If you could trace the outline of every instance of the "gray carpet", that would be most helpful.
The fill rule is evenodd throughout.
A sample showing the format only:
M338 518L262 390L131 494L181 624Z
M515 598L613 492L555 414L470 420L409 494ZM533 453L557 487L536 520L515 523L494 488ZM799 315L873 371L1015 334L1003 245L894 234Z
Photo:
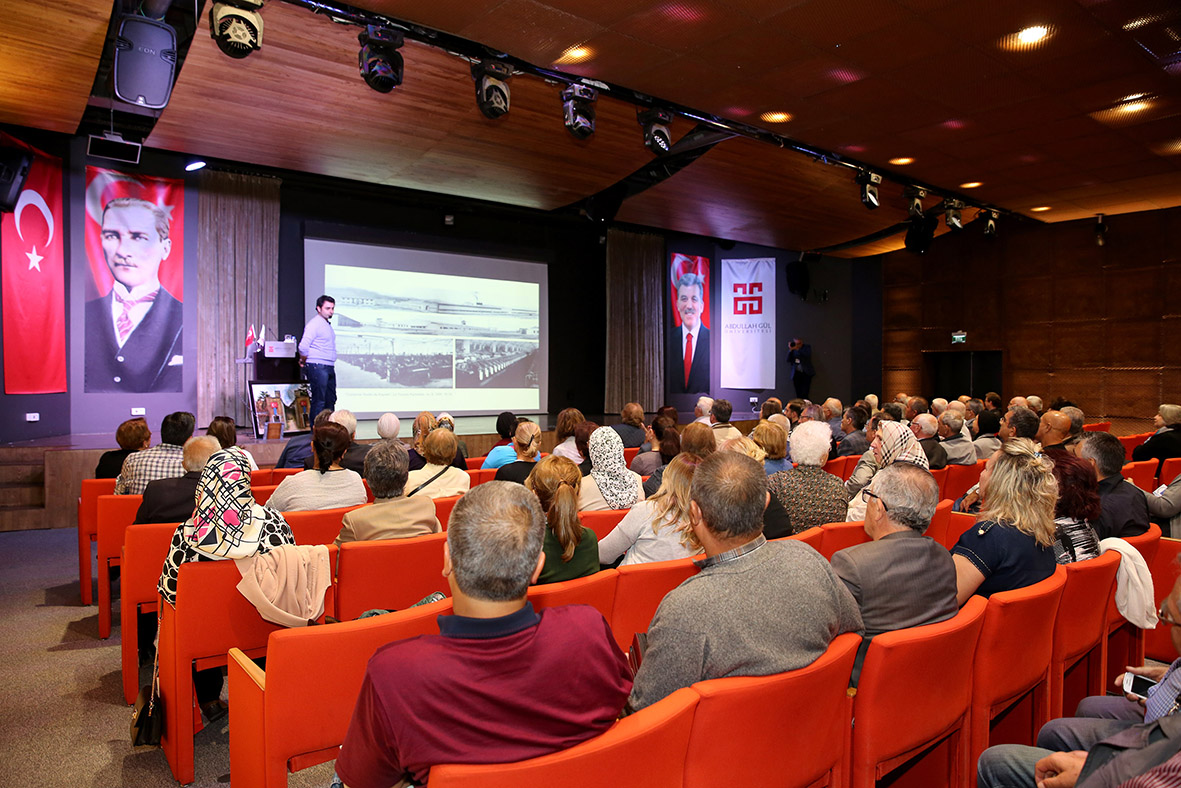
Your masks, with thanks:
M117 604L112 637L103 642L97 635L97 607L81 607L77 579L77 535L73 529L0 533L0 621L4 622L0 651L0 662L5 668L5 686L0 705L0 787L15 788L50 786L92 786L96 788L176 785L161 749L131 747L129 737L130 708L123 701L120 673L120 634ZM196 787L229 784L228 718L196 735ZM288 786L327 787L332 778L331 762L290 776ZM141 685L150 681L150 665L141 670Z

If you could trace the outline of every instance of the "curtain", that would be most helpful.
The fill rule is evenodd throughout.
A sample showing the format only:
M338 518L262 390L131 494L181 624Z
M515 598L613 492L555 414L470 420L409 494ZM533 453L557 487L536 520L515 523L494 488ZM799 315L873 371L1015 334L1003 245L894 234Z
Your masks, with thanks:
M665 245L663 236L612 229L608 231L606 268L607 314L606 379L604 406L605 413L618 413L627 402L639 402L648 413L664 404L663 353L664 322L663 307L665 275Z
M257 332L265 324L272 339L278 326L278 257L281 181L275 178L205 170L201 176L199 190L198 299L198 425L207 425L215 415L233 416L239 426L251 425L247 387L254 366L235 362L244 356L247 327L253 323Z

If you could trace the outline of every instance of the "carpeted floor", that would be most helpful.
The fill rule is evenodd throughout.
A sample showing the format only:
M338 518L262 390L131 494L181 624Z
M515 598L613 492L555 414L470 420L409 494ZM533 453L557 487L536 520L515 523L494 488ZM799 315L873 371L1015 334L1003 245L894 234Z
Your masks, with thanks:
M5 686L0 704L0 786L7 788L82 786L101 788L177 785L159 748L132 748L129 738L130 708L123 701L120 674L120 634L117 605L112 637L103 642L97 635L97 607L80 605L77 577L77 536L73 528L0 533L0 665L4 666ZM228 718L196 735L196 787L229 784ZM290 776L289 785L326 788L332 779L331 762ZM141 668L141 685L149 682L151 667Z

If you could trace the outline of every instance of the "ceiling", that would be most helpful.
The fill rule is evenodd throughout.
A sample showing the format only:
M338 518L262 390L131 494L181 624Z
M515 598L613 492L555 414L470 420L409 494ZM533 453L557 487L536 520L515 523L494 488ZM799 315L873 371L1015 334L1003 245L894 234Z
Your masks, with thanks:
M619 221L791 249L818 249L869 236L906 219L901 183L909 177L1044 222L1181 205L1181 6L1172 0L991 0L986 5L950 0L552 0L511 0L474 4L467 0L359 0L368 10L470 39L534 64L608 82L763 129L872 166L897 179L882 186L882 207L870 212L861 205L853 170L741 136L721 143L673 176L623 201ZM240 61L224 56L209 37L205 13L170 99L145 144L173 151L550 210L578 203L650 164L632 105L601 95L595 135L578 141L562 128L558 85L521 73L512 79L512 111L497 121L478 112L466 61L412 40L404 46L405 84L386 96L369 89L357 74L357 28L278 0L271 0L261 11L266 24L261 50ZM52 3L6 0L0 15L0 122L73 133L78 129L102 55L112 0L68 0ZM901 247L901 233L837 253L857 257ZM44 44L46 27L68 31L66 51ZM1015 34L1034 25L1047 28L1042 40L1020 44ZM689 131L695 122L679 117L672 127L674 140Z

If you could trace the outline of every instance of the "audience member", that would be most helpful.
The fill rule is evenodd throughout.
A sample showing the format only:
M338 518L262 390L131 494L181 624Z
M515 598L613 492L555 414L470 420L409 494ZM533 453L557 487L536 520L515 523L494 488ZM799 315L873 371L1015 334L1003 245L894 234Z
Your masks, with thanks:
M1057 483L1052 472L1052 462L1041 453L1031 439L1015 438L1006 441L1001 449L988 460L980 478L982 509L975 524L960 537L952 552L957 572L958 601L962 606L974 593L988 598L994 593L1029 586L1047 578L1054 572L1055 562L1053 547L1055 538L1054 509L1058 495Z
M111 450L102 454L95 469L94 478L99 479L115 479L121 472L125 458L135 452L146 449L150 446L151 432L146 420L142 417L135 417L120 424L116 432L116 441L120 448L116 450Z
M222 448L214 436L191 437L184 445L182 462L185 473L180 477L157 479L149 482L143 493L143 498L135 518L134 523L180 523L193 516L197 487L204 467L210 456Z
M207 429L206 435L215 437L219 444L220 448L227 448L237 445L237 426L233 418L226 416L217 416L212 419ZM248 450L242 449L243 453L247 458L251 471L259 470L258 466L252 454Z
M550 456L535 464L524 483L525 487L535 493L545 513L547 527L543 544L545 564L536 583L543 584L566 581L593 574L599 570L599 553L597 537L594 531L583 526L578 515L578 504L582 478L577 466L569 458Z
M1044 411L1044 405L1042 399L1035 395L1030 395L1025 398L1028 406L1032 411L1040 417Z
M675 426L679 423L679 415L677 410L674 406L668 405L664 405L659 408L656 413L657 417L664 417L670 419Z
M592 421L582 421L575 428L575 445L579 454L583 457L582 462L578 464L580 471L584 477L590 474L592 465L589 453L589 440L594 431L598 429L599 425Z
M794 541L767 542L762 533L762 514L767 498L766 476L757 462L736 452L716 452L700 463L691 485L691 526L707 557L699 561L700 571L664 596L648 631L646 652L638 670L628 703L631 709L640 709L698 681L736 675L769 675L802 668L812 663L838 634L863 629L856 603L822 556L808 546Z
M350 410L334 410L329 420L343 427L349 436L349 445L340 461L341 466L358 474L363 471L365 456L371 445L362 444L355 441L355 435L357 423L355 416ZM310 457L305 462L305 470L313 467Z
M938 437L939 423L935 416L929 414L920 414L910 421L910 428L917 439L927 458L930 470L938 470L948 466L948 454L941 444Z
M1070 436L1066 441L1067 448L1077 456L1080 449L1084 434L1083 426L1084 422L1084 412L1076 406L1070 405L1064 405L1057 408L1071 420Z
M556 445L551 453L555 456L564 457L571 460L578 466L586 459L579 451L575 443L575 429L579 423L586 421L583 414L578 408L566 408L559 412L556 422L555 429Z
M913 464L925 470L930 469L926 455L913 433L908 427L897 422L880 420L871 443L871 462L859 462L848 482L844 486L848 500L848 506L844 517L845 521L859 521L865 518L865 498L858 494L880 470L897 462L903 462Z
M1063 564L1096 558L1101 552L1098 537L1091 523L1096 522L1101 510L1096 473L1092 465L1067 452L1059 452L1053 459L1053 473L1058 484L1058 498L1054 510L1056 536L1054 547L1056 561Z
M487 763L520 761L568 748L613 726L630 687L628 666L601 614L588 605L568 605L546 608L539 615L526 600L528 585L542 572L545 517L535 495L519 485L493 481L477 486L456 505L449 523L443 570L451 589L454 614L439 617L439 633L383 645L370 660L336 765L337 773L348 786L391 786L407 780L426 785L431 766L440 763Z
M798 424L803 411L809 403L804 400L796 398L788 401L784 413L791 423L791 430Z
M973 440L979 435L978 417L984 410L984 406L983 401L978 398L971 398L965 403L967 410L967 417L964 424L968 427Z
M374 496L374 503L351 510L343 515L341 529L335 541L336 546L355 541L374 541L405 538L440 532L441 528L432 499L425 495L405 496L408 479L408 451L400 441L388 440L374 445L366 456L364 470L365 478Z
M666 417L661 416L654 419L649 431L650 436L647 441L650 450L641 452L634 457L629 467L634 472L642 477L649 476L658 469L668 464L680 451L680 437L673 422Z
M412 428L412 445L408 452L409 460L409 467L411 471L423 468L427 462L423 453L423 445L428 435L438 428L438 420L428 411L421 411L414 420ZM450 464L462 471L467 471L467 462L456 446L456 450ZM496 456L506 458L500 464L510 461L513 455L511 447L507 448L497 444L488 454L503 452ZM486 463L481 467L499 467L498 465L490 466ZM498 418L498 430L500 427L500 418Z
M888 412L883 408L869 420L866 426L866 437L870 444L870 448L861 455L856 464L853 471L845 481L846 496L851 502L869 482L880 467L875 456L872 446L881 423L891 420Z
M508 481L524 484L526 479L534 469L540 459L540 447L542 435L540 426L533 422L524 422L519 424L511 446L516 454L516 460L498 468L495 475L495 481Z
M909 399L906 404L906 408L904 412L904 422L908 423L914 420L917 415L925 414L930 412L929 403L925 398L916 396Z
M976 421L977 431L977 436L973 443L976 453L977 461L988 458L1000 448L1002 441L998 435L1000 428L1000 419L996 411L982 411L977 417Z
M776 398L770 398L764 401L760 407L760 420L766 420L772 415L783 412L783 407L780 401Z
M715 399L710 412L711 422L711 427L714 431L715 442L719 445L724 442L735 438L742 437L741 433L729 421L732 414L732 404L726 399Z
M823 470L831 442L831 432L825 422L804 422L794 431L791 447L792 459L797 467L776 473L767 478L767 486L788 513L794 533L826 523L844 521L847 498L842 480Z
M272 510L285 512L328 509L361 505L367 502L368 495L360 475L341 466L340 461L351 442L347 430L339 424L329 422L313 430L314 468L284 478L276 488L266 504Z
M767 539L776 539L789 536L794 533L790 516L776 495L769 495L763 515L764 528L763 533ZM751 438L740 438L727 441L719 447L719 451L730 451L743 454L765 466L765 453Z
M697 401L694 410L695 422L704 424L708 426L711 424L711 414L714 400L707 396L700 396Z
M829 425L832 435L832 440L837 443L844 438L845 434L842 428L843 415L844 409L841 400L831 397L822 402L822 417Z
M1181 473L1170 482L1162 478L1168 485L1162 490L1150 492L1142 490L1152 521L1157 523L1166 537L1181 538Z
M460 470L466 470L466 460L469 455L468 449L465 441L456 434L456 427L454 418L448 412L441 412L437 418L437 427L446 429L455 435L456 439L458 455L464 460L464 467Z
M998 393L990 391L984 396L985 410L1000 410L1002 405L1002 401Z
M955 566L949 552L940 544L925 535L938 503L938 483L929 472L908 463L896 463L882 469L861 494L867 498L864 529L873 541L838 551L831 558L832 567L859 605L866 638L883 632L934 623L951 618L958 610Z
M496 421L496 431L501 439L497 443L493 444L494 447L505 446L511 443L514 434L518 423L517 417L512 412L506 411L499 414Z
M768 421L757 424L750 436L753 441L763 452L765 456L763 462L765 473L769 476L775 473L789 469L791 465L787 458L787 435L785 429L776 423Z
M580 492L579 511L591 511L613 509L627 509L645 497L641 477L626 467L622 442L617 432L607 427L600 427L593 432L589 440L588 447L592 466L590 474L585 478Z
M1162 404L1153 419L1154 433L1143 443L1133 449L1132 460L1137 462L1155 459L1159 462L1155 471L1159 473L1164 460L1181 456L1181 406L1170 404Z
M1015 396L1009 401L1008 405L1009 409L1016 407L1020 407L1028 409L1033 412L1029 405L1027 398L1020 396ZM1040 414L1034 413L1035 416L1040 416Z
M960 433L966 441L971 442L974 437L967 423L968 413L966 406L958 400L950 402L945 412L952 412L960 418L961 422L961 428Z
M937 418L943 414L947 410L948 404L948 400L941 397L937 397L930 400L930 414Z
M639 403L629 402L623 408L621 412L621 422L610 427L619 433L625 448L634 448L641 447L645 442L647 432L643 421L644 415L643 407Z
M1116 437L1106 432L1090 432L1084 440L1081 451L1081 458L1091 463L1096 470L1101 506L1100 516L1092 523L1101 541L1112 536L1121 538L1143 534L1149 527L1147 504L1139 488L1125 480L1122 471L1126 456L1124 447Z
M409 491L408 495L433 499L465 494L470 488L471 476L467 471L455 467L452 463L457 451L457 440L452 432L444 428L437 428L428 434L422 444L422 455L425 463L423 467L409 472L406 484Z
M876 415L879 409L879 399L877 395L872 393L867 395L863 398L868 407L871 416Z
M690 524L690 488L693 475L702 458L682 452L666 468L660 488L650 497L635 504L613 530L598 543L598 562L610 566L623 555L620 565L626 565L684 558L699 553L701 548Z
M971 440L963 434L963 420L961 416L950 409L939 418L938 434L941 440L940 444L946 453L948 465L975 465L977 461L977 455L976 450Z
M114 494L124 494L141 495L149 482L158 479L179 477L184 475L183 460L183 445L193 434L196 418L189 412L175 412L167 415L162 420L160 433L161 443L153 447L129 454L124 461L121 471L115 482Z
M864 431L865 426L870 416L869 411L858 406L854 406L845 410L840 424L840 428L844 436L840 441L837 452L837 456L860 456L869 450L869 442Z
M303 434L292 437L284 447L276 463L275 468L306 468L306 463L311 461L313 454L313 445L312 434L315 428L330 422L332 411L326 409L319 412L314 418L312 429L308 434Z
M1040 427L1040 418L1026 407L1012 407L1004 413L998 437L1003 441L1016 437L1034 440Z
M1042 447L1043 451L1051 452L1056 462L1057 456L1052 453L1062 454L1068 451L1065 444L1070 435L1070 418L1059 411L1053 410L1047 410L1040 418L1038 432L1035 439Z
M387 412L380 417L377 424L377 430L379 437L383 440L389 440L396 439L400 432L400 420L393 412Z
M901 423L908 424L904 419L904 413L903 408L899 403L893 402L889 402L882 406L881 410L887 414L891 420Z
M681 434L681 451L703 458L714 452L718 447L712 429L707 425L696 422L687 426ZM664 468L659 468L648 479L643 482L643 489L646 496L651 496L657 492L662 483Z
M514 439L507 444L494 447L486 456L482 468L487 469L498 469L503 466L518 461L519 457L517 449L514 444L522 424L531 422L527 419L518 422L513 434ZM533 461L540 460L540 435L535 446L536 450L533 456Z

